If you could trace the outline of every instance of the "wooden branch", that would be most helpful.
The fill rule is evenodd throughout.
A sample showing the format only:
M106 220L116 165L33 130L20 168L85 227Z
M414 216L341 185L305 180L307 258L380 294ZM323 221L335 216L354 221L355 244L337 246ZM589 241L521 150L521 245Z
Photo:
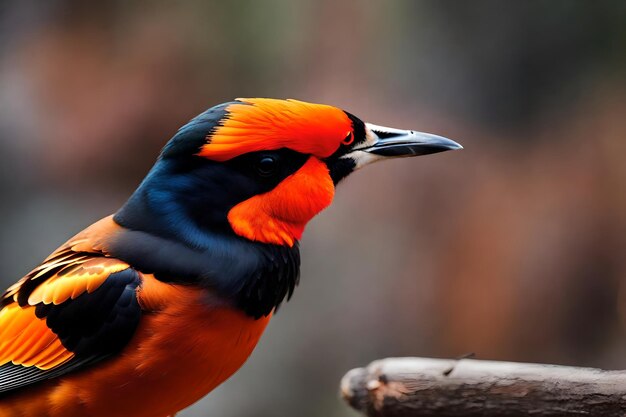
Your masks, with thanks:
M467 359L451 360L420 358L390 358L373 362L365 368L353 369L344 376L341 383L341 396L354 408L371 417L416 417L420 416L457 417L579 416L626 417L626 371L605 371L596 369L520 363L471 360Z

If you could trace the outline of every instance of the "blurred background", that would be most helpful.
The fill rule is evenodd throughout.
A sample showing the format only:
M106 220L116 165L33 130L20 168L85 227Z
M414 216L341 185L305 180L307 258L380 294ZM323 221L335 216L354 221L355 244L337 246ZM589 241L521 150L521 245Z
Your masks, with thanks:
M293 300L278 313L249 362L231 379L180 417L355 416L338 398L338 381L347 370L386 356L455 357L472 351L481 359L528 361L626 369L626 1L553 1L331 0L82 2L25 0L0 2L0 241L1 285L7 286L22 276L71 235L121 206L146 173L164 144L189 118L209 107L236 97L289 97L339 106L372 123L439 133L463 143L464 151L381 164L355 174L340 186L333 206L311 222L301 246L303 261L301 284Z

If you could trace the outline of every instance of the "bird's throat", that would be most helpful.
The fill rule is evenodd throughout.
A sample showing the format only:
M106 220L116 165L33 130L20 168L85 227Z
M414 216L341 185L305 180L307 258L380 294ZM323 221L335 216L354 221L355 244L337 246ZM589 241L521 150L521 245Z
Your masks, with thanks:
M235 233L250 240L272 244L293 246L296 241L300 239L307 223L332 202L335 189L326 164L312 156L301 168L292 175L288 177L272 190L266 193L257 195L238 204L231 209L228 214L228 220Z

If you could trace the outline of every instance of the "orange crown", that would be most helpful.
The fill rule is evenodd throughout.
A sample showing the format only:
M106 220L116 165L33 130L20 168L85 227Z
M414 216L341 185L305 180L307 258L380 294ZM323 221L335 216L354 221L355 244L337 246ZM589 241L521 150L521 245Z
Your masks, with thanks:
M326 105L309 103L291 99L286 100L261 98L237 98L241 103L232 104L227 107L227 115L223 121L207 138L208 143L203 146L198 155L217 161L224 161L249 152L287 148L306 154L310 154L320 158L328 157L336 151L342 142L352 131L352 123L345 112L335 107Z

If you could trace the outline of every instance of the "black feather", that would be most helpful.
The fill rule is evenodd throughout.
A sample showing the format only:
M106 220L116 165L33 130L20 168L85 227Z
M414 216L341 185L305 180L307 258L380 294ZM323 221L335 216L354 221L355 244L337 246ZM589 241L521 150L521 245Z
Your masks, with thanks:
M141 310L135 292L140 282L139 274L131 268L111 274L93 293L84 293L74 299L70 299L58 305L50 304L37 304L36 309L37 317L46 319L46 324L59 338L65 348L74 353L74 357L67 362L51 370L41 370L35 367L26 367L9 363L0 366L0 397L13 390L63 375L101 361L122 350L130 340L136 329L141 316Z

